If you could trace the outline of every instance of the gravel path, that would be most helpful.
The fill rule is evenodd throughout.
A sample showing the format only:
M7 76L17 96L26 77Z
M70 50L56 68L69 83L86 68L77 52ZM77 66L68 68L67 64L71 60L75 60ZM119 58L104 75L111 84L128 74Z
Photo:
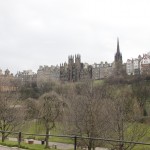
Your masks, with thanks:
M13 147L14 148L3 146L0 145L0 150L24 150L19 148Z
M16 148L18 147L13 147L1 146L0 144L0 150L24 150L26 149ZM59 149L61 146L61 150L65 150L66 148L70 148L65 146L67 145L62 145L64 144L60 145L59 144ZM109 149L103 148L96 148L96 150L107 150ZM54 142L53 144L55 144ZM71 146L71 148L72 148L72 147Z
M49 142L49 145L53 147L55 147L55 144L57 148L63 150L73 149L74 147L74 145L73 144L69 144L54 142ZM41 144L41 141L35 140L34 139L34 144ZM17 139L15 138L9 138L10 141L17 141ZM28 143L28 140L26 139L25 138L25 142ZM0 148L0 150L1 150L1 149Z
M49 142L49 145L55 148L56 145L57 149L64 150L69 150L74 148L74 145L73 144L69 144L54 142ZM17 147L12 148L4 146L1 146L0 144L0 150L24 150L26 149L15 148ZM35 140L34 139L34 144L41 144L41 141ZM110 149L104 148L96 148L96 150L108 150ZM15 138L9 138L10 141L17 141L17 139ZM25 139L25 142L28 143L28 141L29 140Z

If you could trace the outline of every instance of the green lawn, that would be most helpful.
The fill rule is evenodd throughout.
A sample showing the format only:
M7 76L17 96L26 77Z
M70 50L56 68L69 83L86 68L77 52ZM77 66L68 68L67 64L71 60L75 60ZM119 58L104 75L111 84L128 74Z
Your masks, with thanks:
M150 146L140 145L136 146L135 146L133 150L150 150Z
M40 134L45 134L44 130L44 126L33 121L29 121L31 122L27 122L24 126L23 130L22 131L23 133ZM64 143L73 144L74 142L74 140L70 138L53 137L50 137L49 141L53 142L57 142ZM42 145L37 145L33 144L31 145L24 143L20 144L25 147L27 147L32 150L32 149L35 150L40 150L44 148L44 146ZM51 132L51 134L57 135L61 135L63 134L61 125L59 124L57 124L56 128L54 128ZM41 136L35 136L23 135L23 139L30 138L38 140L42 140L45 138ZM146 143L150 143L150 130L149 128L148 130L148 131L144 138L140 141L142 141ZM150 150L150 146L137 145L134 149L135 150ZM15 147L17 145L17 141L16 143L9 141L7 141L6 144L14 144ZM148 126L150 125L142 123L144 124L140 124L141 128L144 128L146 125L148 128L150 127ZM17 137L17 135L14 135L14 137Z
M27 122L24 126L22 130L23 133L40 134L45 134L44 126L42 124L38 124L38 123L34 121L29 121L31 122ZM50 137L49 141L54 142L67 143L71 143L69 144L73 143L73 140L70 138L53 137ZM57 123L56 126L56 128L52 128L54 129L50 131L50 134L56 135L60 135L64 134L62 132L61 125ZM25 138L29 138L39 140L43 140L46 138L43 136L37 136L27 135L23 135L24 140Z
M94 80L94 86L96 86L103 85L104 81L105 80Z

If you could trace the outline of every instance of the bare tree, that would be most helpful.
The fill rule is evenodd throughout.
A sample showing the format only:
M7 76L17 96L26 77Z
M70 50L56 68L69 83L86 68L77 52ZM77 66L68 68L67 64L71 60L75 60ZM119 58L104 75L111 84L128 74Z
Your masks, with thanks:
M106 100L106 104L107 122L107 127L108 125L107 132L107 138L111 138L123 141L138 141L146 135L147 131L147 127L141 127L141 126L137 121L137 116L141 115L139 114L137 114L136 108L136 104L131 90L130 90L126 87L116 87L112 89L112 96L108 99ZM118 142L120 143L112 143L113 147L118 150L131 150L136 145L134 144L126 144L122 142Z
M133 94L137 101L139 105L141 112L141 113L143 116L147 115L146 112L146 107L145 109L147 99L149 98L150 94L149 94L150 92L149 87L149 83L148 81L144 81L140 80L141 81L136 81L136 83L132 84L132 90Z
M71 94L68 101L68 105L70 109L68 116L69 119L68 122L72 128L72 131L70 128L70 132L77 135L91 137L101 137L105 134L106 128L105 123L105 109L103 104L104 102L102 98L105 94L104 95L105 90L100 91L95 87L93 86L93 82L89 81L87 82L86 80L86 82L78 84L76 88L75 89L74 93ZM98 145L92 140L83 140L81 145L86 145L88 148L88 150L95 149L95 147Z
M124 141L138 141L145 136L146 132L147 132L147 128L141 127L137 120L140 115L136 99L133 95L131 87L127 85L120 84L114 85L104 84L99 86L95 86L92 82L88 82L84 83L77 84L77 89L71 91L71 95L68 98L68 104L70 111L68 115L70 126L70 133L75 134L82 136L93 137L110 138L119 140ZM125 144L122 142L118 143L110 143L115 149L120 150L129 150L133 148L136 144ZM103 146L102 143L97 143L90 140L83 140L85 146L86 144L89 150L93 149L97 146Z
M59 118L63 111L63 106L64 104L62 100L59 95L52 91L53 92L43 94L39 99L39 118L38 118L41 122L42 123L44 124L46 132L46 138L45 136L46 144L45 148L48 148L49 133L51 129L55 127L55 124L58 118Z
M2 92L4 93L0 93L0 129L3 131L15 131L19 129L24 122L25 113L24 109L21 104L21 102L19 102L18 97L16 94L17 93L7 92ZM10 133L8 133L2 132L2 142L4 142L6 138Z
M26 115L25 119L27 120L31 120L39 118L38 117L39 112L38 107L38 100L37 99L29 98L24 101L24 106L26 111Z

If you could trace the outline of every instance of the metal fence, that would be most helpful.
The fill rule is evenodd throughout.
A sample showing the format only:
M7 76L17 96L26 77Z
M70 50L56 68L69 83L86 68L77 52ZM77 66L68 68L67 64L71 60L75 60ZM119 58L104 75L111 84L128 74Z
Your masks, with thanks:
M72 139L72 143L73 147L74 150L78 150L77 149L80 145L80 149L86 149L86 145L85 142L91 142L91 144L95 144L93 143L99 141L102 143L106 142L110 144L116 143L116 146L120 146L120 147L112 149L110 148L106 148L109 150L109 149L112 150L123 150L123 148L121 148L121 144L123 146L125 144L135 145L139 145L148 146L149 148L147 149L150 149L150 145L150 143L139 142L133 141L127 141L111 139L101 138L88 137L72 135L57 135L49 134L49 137L53 137L66 138ZM23 142L23 137L26 136L43 137L43 140L46 135L44 134L34 134L19 132L4 131L0 130L1 135L2 134L5 133L15 135L16 138L18 143L18 147L20 147L22 140ZM41 139L41 144L42 144L46 143L42 140ZM84 142L83 146L81 143L82 143L82 141L84 141L83 144ZM58 148L56 147L55 147L56 149Z

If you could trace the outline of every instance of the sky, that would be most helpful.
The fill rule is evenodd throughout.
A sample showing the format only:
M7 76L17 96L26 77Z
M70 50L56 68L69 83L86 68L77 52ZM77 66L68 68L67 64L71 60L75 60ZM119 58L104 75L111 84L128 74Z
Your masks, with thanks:
M117 46L117 37L119 38L120 48L123 58L124 64L129 59L138 57L139 54L150 52L150 0L0 0L0 67L3 71L8 69L15 74L17 71L21 71L31 69L36 72L40 65L60 65L60 63L68 62L68 55L81 54L81 60L84 64L86 62L90 64L99 63L102 61L113 62Z

